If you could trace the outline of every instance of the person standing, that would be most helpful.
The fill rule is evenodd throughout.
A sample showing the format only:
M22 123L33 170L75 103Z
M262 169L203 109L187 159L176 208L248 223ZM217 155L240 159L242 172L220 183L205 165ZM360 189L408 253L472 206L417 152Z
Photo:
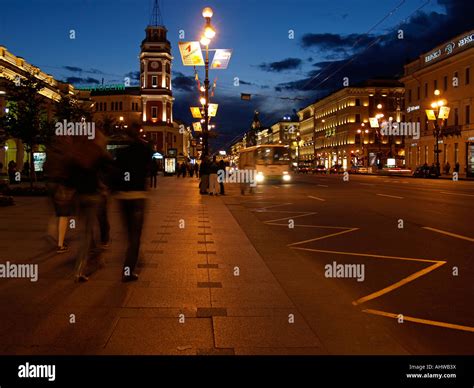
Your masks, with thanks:
M196 159L194 166L194 172L196 176L196 178L199 178L199 165Z
M449 175L451 167L448 161L445 165L445 173Z
M119 200L122 213L122 217L128 234L128 246L124 263L122 275L122 282L138 281L138 275L134 272L138 261L146 201L146 181L152 157L152 151L145 142L141 139L136 131L130 130L127 132L128 138L128 145L118 151L116 159L117 177L116 181L118 193L116 198Z
M16 182L15 178L16 176L16 166L17 166L15 161L11 160L8 164L8 170L9 180L10 184L15 184Z
M209 186L209 162L207 158L204 158L201 163L199 171L200 183L199 187L200 189L200 194L205 195L203 194L207 194Z
M226 169L226 162L225 164L224 160L221 160L218 165L219 167L219 172L221 179L219 180L220 190L220 195L225 195L224 180Z
M217 172L218 174L219 167L216 160L216 156L213 156L213 159L211 164L209 168L209 174L210 172L209 179L209 194L212 195L218 195L217 187L218 185Z
M459 174L460 169L460 165L458 161L457 163L456 161L454 171L455 172Z
M150 188L157 188L157 181L158 167L158 163L156 158L152 158L150 170Z

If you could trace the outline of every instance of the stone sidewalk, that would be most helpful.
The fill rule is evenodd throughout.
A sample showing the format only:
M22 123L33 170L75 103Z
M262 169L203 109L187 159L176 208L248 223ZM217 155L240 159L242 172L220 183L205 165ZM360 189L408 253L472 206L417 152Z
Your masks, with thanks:
M56 254L53 240L47 236L48 224L54 225L51 206L46 198L16 198L17 206L0 209L0 263L35 263L39 265L39 280L35 283L25 279L0 279L0 354L154 354L167 355L298 354L327 354L320 341L293 304L220 198L199 195L196 178L159 177L159 188L149 192L139 268L139 282L123 284L120 279L126 240L116 202L112 201L110 208L112 239L111 248L104 252L105 267L93 273L86 284L73 283L74 260L78 245L78 232L67 231L71 250L63 255Z

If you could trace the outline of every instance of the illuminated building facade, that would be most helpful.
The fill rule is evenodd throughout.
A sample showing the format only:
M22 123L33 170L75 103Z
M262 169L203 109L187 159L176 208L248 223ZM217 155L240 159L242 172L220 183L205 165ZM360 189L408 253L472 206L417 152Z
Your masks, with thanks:
M424 54L405 66L402 81L405 85L406 115L408 121L419 122L421 126L421 134L420 139L407 141L406 148L406 154L407 165L413 169L420 165L436 163L434 128L433 121L429 121L425 111L431 109L433 101L443 100L449 109L449 116L442 124L438 143L439 157L441 172L445 171L446 163L450 164L450 174L459 162L459 176L474 176L474 80L472 79L474 70L474 30L462 34Z

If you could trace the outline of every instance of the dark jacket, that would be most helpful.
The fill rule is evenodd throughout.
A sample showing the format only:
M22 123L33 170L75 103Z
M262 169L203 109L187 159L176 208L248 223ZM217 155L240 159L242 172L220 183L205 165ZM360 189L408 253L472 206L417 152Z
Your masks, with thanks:
M209 175L210 171L209 170L209 162L205 160L204 159L201 163L199 171L200 176L207 175Z
M114 189L118 191L145 191L147 187L146 182L151 166L152 151L147 144L138 139L130 141L127 147L122 148L117 151L115 163L116 171L115 170Z
M212 162L212 164L210 166L209 171L210 169L210 174L217 174L219 169L219 167L217 163L216 162Z

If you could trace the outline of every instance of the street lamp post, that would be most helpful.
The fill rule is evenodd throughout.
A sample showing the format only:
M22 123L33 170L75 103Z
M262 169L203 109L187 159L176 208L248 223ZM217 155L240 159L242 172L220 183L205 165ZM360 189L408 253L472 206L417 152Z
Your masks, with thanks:
M205 48L205 65L204 96L205 101L204 106L204 117L203 140L203 150L202 157L204 158L208 156L209 152L208 137L209 139L209 70L209 45L212 39L215 35L215 31L211 24L211 19L213 15L213 10L209 7L203 8L202 15L206 21L204 32L201 38L200 42Z
M441 175L439 156L440 152L439 147L439 140L441 133L442 128L438 120L447 119L449 114L449 108L446 108L447 101L443 99L431 102L431 110L425 110L429 120L433 121L434 127L433 134L435 138L435 144L434 149L436 164L436 171L437 177ZM434 95L439 97L440 91L435 89ZM441 107L445 107L443 113L441 111Z
M300 154L300 140L301 142L300 132L297 132L296 143L297 141L297 148L296 152L297 160L297 171L299 174L299 170Z

